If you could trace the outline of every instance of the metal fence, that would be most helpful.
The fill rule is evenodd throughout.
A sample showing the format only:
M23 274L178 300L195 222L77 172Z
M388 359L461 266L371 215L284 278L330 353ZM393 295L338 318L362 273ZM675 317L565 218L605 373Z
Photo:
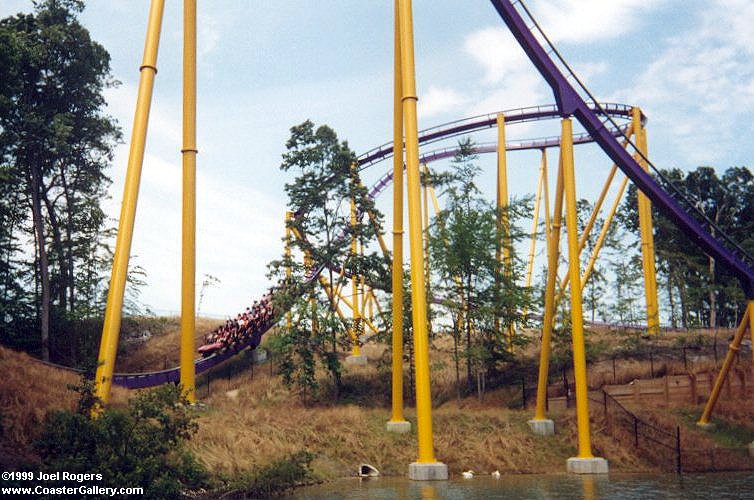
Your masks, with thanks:
M685 444L680 426L673 428L665 428L642 419L626 408L621 403L604 391L600 391L590 398L596 403L601 403L606 431L625 446L631 446L644 458L667 471L686 472L721 471L743 471L754 470L754 460L749 456L747 448L731 448L719 447L693 448Z

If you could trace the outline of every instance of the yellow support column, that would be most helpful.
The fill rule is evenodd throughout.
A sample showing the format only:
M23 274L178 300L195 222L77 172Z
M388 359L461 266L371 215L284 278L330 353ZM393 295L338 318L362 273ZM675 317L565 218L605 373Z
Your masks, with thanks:
M607 217L604 222L591 256L581 279L581 289L585 288L587 282L593 270L602 247L608 233L611 224L621 200L627 184L628 178L624 178L619 188L612 206L611 207Z
M543 176L546 160L546 156L543 155L537 185L534 212L532 220L532 225L530 246L527 265L526 286L528 289L531 285L533 275L534 259L536 248L536 243L538 231L539 215L541 203L543 187Z
M754 301L749 300L747 304L747 308L730 345L725 359L721 369L716 379L705 407L697 425L701 427L710 427L710 418L716 404L724 383L728 375L736 354L740 349L740 345L747 328L754 332L754 325L751 324L754 317Z
M415 75L413 33L412 5L410 0L397 0L399 6L397 20L400 30L402 108L404 120L408 187L409 231L412 302L412 320L414 331L414 348L415 356L418 457L417 461L409 465L409 478L416 480L446 480L448 476L447 466L435 460L432 427L429 355L429 347L427 327L427 305L423 262L420 179Z
M566 214L568 254L571 294L571 318L573 353L574 379L576 398L578 441L578 456L567 460L567 471L575 473L608 473L607 460L592 456L588 407L588 395L582 302L577 215L577 201L575 183L575 170L574 166L572 124L570 118L564 118L562 122L561 146L562 150L563 176L566 206Z
M501 291L499 272L501 267L504 275L509 281L512 277L511 246L508 210L509 200L507 174L507 154L506 150L505 121L503 113L497 113L498 144L497 151L497 188L496 192L497 222L497 243L496 258L499 268L496 274L496 301ZM507 327L505 332L508 342L508 350L512 352L512 342L515 332L513 324ZM500 332L500 323L496 304L495 330Z
M311 330L312 338L315 338L318 330L317 303L316 295L313 287L309 294L309 301L311 317ZM306 273L313 265L311 256L309 254L305 254L303 259L303 263L305 268Z
M143 162L148 121L155 75L157 71L156 64L164 5L164 0L152 0L150 8L143 60L140 70L140 79L123 196L111 276L95 381L95 394L105 405L109 400L121 322L122 309L126 282L142 166Z
M563 154L562 149L559 156L559 163L556 181L556 186L552 220L550 224L546 224L546 237L548 261L547 278L545 292L545 306L542 333L542 342L538 375L537 396L535 414L534 418L528 422L530 427L535 434L544 435L554 435L554 421L546 418L546 411L550 348L555 312L555 288L558 280L557 271L559 260L559 251L563 201ZM545 207L548 212L549 200L547 172L545 161L544 169ZM546 153L543 149L543 158ZM550 217L546 215L546 221Z
M658 300L657 295L655 258L654 251L652 218L651 209L651 202L644 194L638 191L638 210L640 226L643 272L644 271L648 334L659 334ZM637 148L645 157L648 155L646 139L646 133L641 123L641 110L635 106L632 110L632 124ZM642 166L644 170L648 172L648 164L638 153L635 159Z
M617 170L617 166L613 164L599 196L594 206L589 219L579 240L579 252L581 253L584 249L605 199L608 193ZM564 295L570 279L569 274L566 274L561 281L559 292L555 300L556 308L561 301ZM599 254L599 250L593 252L593 259ZM626 180L624 180L623 186L620 190L621 194L625 186ZM624 148L629 144L626 140L623 144ZM585 275L586 277L591 271L590 269ZM632 127L630 133L634 133ZM584 278L582 282L586 281ZM621 195L617 197L619 199Z
M188 400L192 403L196 401L195 392L195 367L194 363L195 347L195 280L196 258L196 158L197 154L196 135L196 32L197 28L196 9L196 0L184 0L184 46L183 63L184 67L183 88L183 145L182 150L183 166L182 279L180 374L180 382Z
M352 319L351 334L352 348L351 353L346 359L346 364L351 365L365 365L368 359L360 353L360 335L362 331L362 323L359 305L360 296L359 285L360 277L353 270L351 275L352 287ZM356 229L357 221L356 199L352 197L351 202L351 223L352 229ZM351 241L351 258L355 260L358 256L358 247L357 238L354 234ZM355 171L355 165L351 169Z

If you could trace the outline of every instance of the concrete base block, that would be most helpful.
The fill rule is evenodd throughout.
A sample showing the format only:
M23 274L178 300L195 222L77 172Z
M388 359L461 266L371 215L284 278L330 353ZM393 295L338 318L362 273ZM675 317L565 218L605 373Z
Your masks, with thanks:
M608 474L608 463L606 459L598 457L588 458L584 458L572 457L567 460L567 472L575 474Z
M252 363L259 364L267 360L268 354L266 350L261 348L256 348L258 349L253 350L251 355L252 359Z
M754 442L753 442L748 445L748 450L749 456L754 457Z
M714 423L711 422L705 423L696 422L698 423L696 425L700 428L704 430L710 430L714 429Z
M349 355L345 360L346 365L350 365L363 366L367 365L367 357L364 355Z
M416 462L409 465L409 479L418 481L439 480L448 480L448 470L447 465L439 462L429 463L418 463Z
M528 424L532 432L536 435L547 436L554 435L555 431L554 425L554 421L550 419L533 419L528 421Z
M401 433L406 433L410 432L411 428L411 423L407 421L388 421L386 424L386 429L388 432Z

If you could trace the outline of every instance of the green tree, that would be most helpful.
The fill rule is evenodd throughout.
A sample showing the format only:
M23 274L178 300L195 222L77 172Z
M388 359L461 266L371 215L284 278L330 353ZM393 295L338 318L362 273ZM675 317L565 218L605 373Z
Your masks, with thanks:
M365 275L371 284L387 283L385 260L372 252L363 255L350 253L352 238L356 238L359 245L368 248L381 224L381 217L360 181L355 167L355 156L346 142L341 142L333 130L325 125L316 128L312 122L308 120L291 128L291 135L286 145L281 171L296 173L293 182L286 184L285 189L289 199L288 207L297 214L289 223L293 233L300 236L289 239L288 244L299 257L306 256L310 263L305 266L286 255L270 264L271 274L283 278L287 269L292 269L292 278L286 278L284 290L276 296L282 310L292 309L293 328L285 334L283 375L289 383L295 383L301 388L314 386L315 359L319 359L332 377L337 399L341 384L341 367L337 355L339 347L345 347L345 333L350 329L360 332L360 326L342 321L336 314L336 304L331 294L326 294L313 277L320 272L325 274L330 287L337 288L344 283L346 276ZM357 212L361 215L355 225L351 224L350 199L355 199ZM364 221L368 212L374 216L375 224L368 224Z
M76 17L83 9L83 2L76 0L39 0L31 14L20 14L0 20L0 122L1 191L10 194L0 211L2 232L4 277L2 299L14 300L21 290L34 298L20 301L33 304L43 359L49 359L51 321L89 314L93 290L99 290L102 277L102 259L105 254L106 222L100 203L110 181L105 173L120 133L114 121L103 113L104 102L103 89L114 84L110 74L110 59L106 50L92 39ZM33 244L36 256L30 261L18 253L28 243ZM35 278L32 287L18 277L29 270ZM13 314L25 314L6 302L2 307ZM12 321L18 325L28 318L15 316ZM87 300L79 305L79 290Z
M655 210L653 214L654 236L658 272L670 309L671 320L679 319L685 328L694 325L733 326L742 313L743 295L734 277L703 252L668 219ZM693 209L699 210L734 241L751 253L754 248L752 233L754 225L750 210L754 207L754 177L746 167L728 168L721 177L713 167L700 167L690 172L683 172L677 169L663 170L658 182L671 194L680 189L695 207L687 207L692 215L696 216L712 235L722 239L716 228L708 225ZM636 189L630 186L628 195L620 214L621 222L638 237L639 229L636 207Z
M529 307L530 295L519 283L523 266L515 251L515 243L521 239L522 233L515 223L528 209L527 203L515 201L509 204L507 215L512 269L510 274L502 273L494 255L498 244L497 209L484 198L475 181L480 171L472 141L466 140L459 141L459 151L451 162L452 172L444 180L447 204L434 221L430 243L430 252L433 266L442 281L435 288L446 295L454 324L454 340L464 336L467 382L470 388L475 377L494 368L497 362L511 359L506 338L502 335L507 328L524 321L522 312ZM495 329L495 317L500 319L501 329ZM501 294L497 291L496 274L501 284Z

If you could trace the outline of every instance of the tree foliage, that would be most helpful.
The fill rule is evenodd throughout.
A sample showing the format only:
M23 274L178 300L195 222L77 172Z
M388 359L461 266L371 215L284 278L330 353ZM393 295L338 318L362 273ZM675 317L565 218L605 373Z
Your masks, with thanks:
M0 205L0 334L6 342L24 345L39 345L44 358L61 346L69 345L67 321L94 316L100 313L106 286L106 271L110 260L109 225L101 204L110 183L106 170L112 159L114 146L122 137L115 121L104 113L104 90L116 83L111 76L109 54L76 19L83 8L83 2L74 0L39 0L31 14L20 14L0 20Z
M684 326L734 326L741 317L744 299L739 283L732 274L706 255L666 217L655 210L653 214L654 236L658 275L658 289L669 306L671 320L674 325L678 322ZM747 167L731 167L719 175L713 167L700 167L687 173L677 169L662 171L663 177L657 180L666 190L672 193L671 182L679 189L711 220L734 241L750 253L754 253L754 219L751 215L754 207L754 177ZM621 212L621 223L638 236L639 230L635 187L631 187ZM716 229L699 220L711 234L722 240Z
M349 347L346 332L350 330L360 332L360 326L340 319L336 312L335 302L312 278L320 267L329 285L336 288L344 284L346 276L365 275L368 283L387 283L385 260L369 250L369 246L381 224L381 217L360 181L355 166L355 156L346 142L340 141L334 131L326 125L316 127L308 120L291 128L291 135L286 144L281 170L295 174L294 180L285 186L289 209L296 213L289 226L298 237L291 237L286 242L298 259L286 255L270 264L271 274L287 281L284 290L276 296L277 307L291 311L293 327L283 330L281 371L286 383L298 386L304 395L311 395L317 389L316 366L318 362L329 372L334 383L336 398L340 387L341 369L337 354L339 347ZM359 216L354 226L351 222L350 205L353 198ZM367 250L364 254L351 252L352 238ZM367 223L369 212L373 215L373 223ZM291 276L285 274L290 268ZM308 264L302 263L305 256Z
M207 481L207 472L184 447L185 442L197 431L195 416L179 386L167 385L140 394L131 400L126 409L108 408L93 418L91 409L98 403L93 391L93 381L84 377L82 384L74 388L81 395L77 412L58 411L50 414L45 421L40 439L36 442L36 448L42 458L43 470L50 472L65 471L73 473L100 473L103 477L99 484L107 487L141 486L149 498L178 498L186 490L202 487Z
M523 313L529 306L530 294L520 283L522 264L516 253L516 243L524 236L517 226L517 221L531 209L525 201L514 201L508 204L503 234L497 232L497 208L484 198L476 183L480 168L476 162L477 158L471 140L461 140L458 152L451 163L452 170L441 179L447 199L445 207L434 220L430 243L431 263L440 280L435 289L446 297L446 303L453 317L453 334L456 348L460 338L465 338L462 355L466 359L467 379L471 384L473 373L493 370L498 362L511 360L509 341L503 333L509 328L524 321ZM496 260L496 250L502 245L508 245L511 268L507 273ZM501 327L496 328L496 317Z

